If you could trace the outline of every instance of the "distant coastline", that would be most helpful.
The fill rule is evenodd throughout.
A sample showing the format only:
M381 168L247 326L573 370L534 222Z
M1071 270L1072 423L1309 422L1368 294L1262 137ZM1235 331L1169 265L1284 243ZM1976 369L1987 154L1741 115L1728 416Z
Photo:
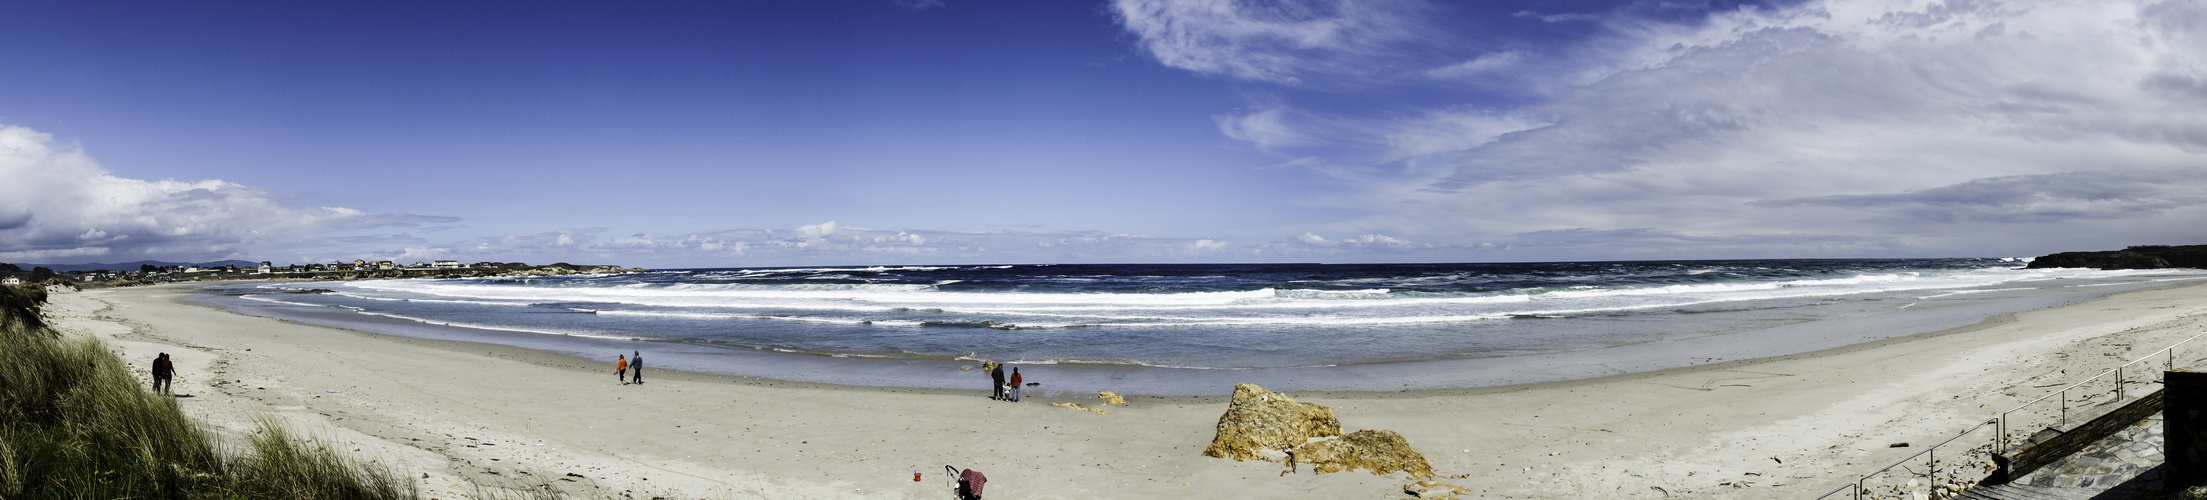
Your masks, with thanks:
M2039 257L2031 261L2027 268L2033 269L2054 268L2094 268L2104 270L2124 270L2186 268L2207 269L2207 245L2148 245L2128 247L2122 250L2110 251L2061 252Z

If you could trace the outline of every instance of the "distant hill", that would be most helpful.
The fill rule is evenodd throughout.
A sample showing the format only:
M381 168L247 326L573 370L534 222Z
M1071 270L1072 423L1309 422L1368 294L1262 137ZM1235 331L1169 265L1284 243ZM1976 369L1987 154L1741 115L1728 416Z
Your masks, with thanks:
M234 265L244 268L257 267L258 262L238 260L193 263L183 262L149 261L141 261L121 263L61 264L28 264L20 263L14 264L23 269L28 270L38 267L46 267L57 272L102 270L119 271L138 271L142 265L167 266L195 266L208 267Z
M2135 246L2117 251L2075 252L2064 252L2038 257L2029 264L2027 268L2096 268L2105 270L2128 269L2195 268L2207 269L2207 245L2191 245L2177 246L2156 245L2152 246Z

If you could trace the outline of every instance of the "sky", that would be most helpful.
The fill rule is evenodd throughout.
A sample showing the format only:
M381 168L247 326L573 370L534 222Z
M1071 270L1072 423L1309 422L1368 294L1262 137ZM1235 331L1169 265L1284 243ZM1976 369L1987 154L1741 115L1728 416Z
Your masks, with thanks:
M612 264L658 268L827 265L1231 262L1474 262L1770 258L2006 257L2151 244L2207 244L2207 1L1869 1L824 0L677 2L10 2L0 13L0 262L440 260Z

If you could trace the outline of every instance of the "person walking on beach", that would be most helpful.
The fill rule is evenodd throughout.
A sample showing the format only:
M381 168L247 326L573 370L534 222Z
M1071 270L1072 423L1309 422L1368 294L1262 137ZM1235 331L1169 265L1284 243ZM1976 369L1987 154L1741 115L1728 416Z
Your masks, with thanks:
M624 385L628 385L626 373L629 365L626 355L617 355L616 371L618 380Z
M641 356L640 351L634 351L629 365L634 369L634 374L631 380L635 384L643 384L642 373L644 369L644 365Z
M1004 386L1006 382L1006 377L1001 364L997 364L991 369L990 373L993 383L993 389L991 398L995 400L1004 400L1006 393Z
M1018 402L1020 401L1023 376L1019 373L1018 368L1014 367L1009 379L1009 389L1008 394L1010 402Z
M152 363L153 389L157 392L173 392L171 384L174 373L174 366L167 353L160 353Z

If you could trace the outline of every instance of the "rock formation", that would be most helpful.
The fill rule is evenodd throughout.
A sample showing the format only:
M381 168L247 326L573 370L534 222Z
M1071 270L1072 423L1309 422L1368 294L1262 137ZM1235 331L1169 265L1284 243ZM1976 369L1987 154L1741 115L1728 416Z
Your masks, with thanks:
M1399 433L1385 430L1362 430L1344 435L1340 423L1329 408L1317 404L1298 402L1284 395L1268 391L1254 384L1237 384L1228 409L1220 418L1214 442L1202 453L1210 457L1286 462L1290 471L1307 464L1318 474L1364 469L1376 475L1402 472L1420 480L1438 477L1424 456L1413 449ZM1434 486L1404 490L1414 495L1447 492L1461 494L1465 491L1451 485Z
M2038 257L2029 264L2027 268L2096 268L2105 270L2124 269L2158 269L2175 267L2198 268L2207 268L2207 245L2191 245L2187 246L2134 246L2118 251L2076 252L2064 252Z
M1427 480L1404 485L1404 493L1413 497L1439 499L1453 498L1445 495L1464 495L1470 492L1468 488Z
M1109 415L1109 412L1098 408L1092 408L1084 407L1076 403L1052 403L1052 406L1067 408L1092 412L1101 415Z
M1290 467L1309 465L1316 473L1328 473L1355 470L1368 470L1377 476L1400 471L1418 478L1433 478L1435 474L1426 458L1414 449L1396 432L1384 430L1360 430L1337 438L1313 440L1289 452Z
M1341 426L1329 408L1320 405L1298 402L1282 394L1274 393L1254 384L1242 383L1236 385L1229 408L1220 418L1213 443L1202 453L1206 456L1239 460L1266 459L1261 452L1265 450L1286 451L1294 449L1312 438L1342 435Z

